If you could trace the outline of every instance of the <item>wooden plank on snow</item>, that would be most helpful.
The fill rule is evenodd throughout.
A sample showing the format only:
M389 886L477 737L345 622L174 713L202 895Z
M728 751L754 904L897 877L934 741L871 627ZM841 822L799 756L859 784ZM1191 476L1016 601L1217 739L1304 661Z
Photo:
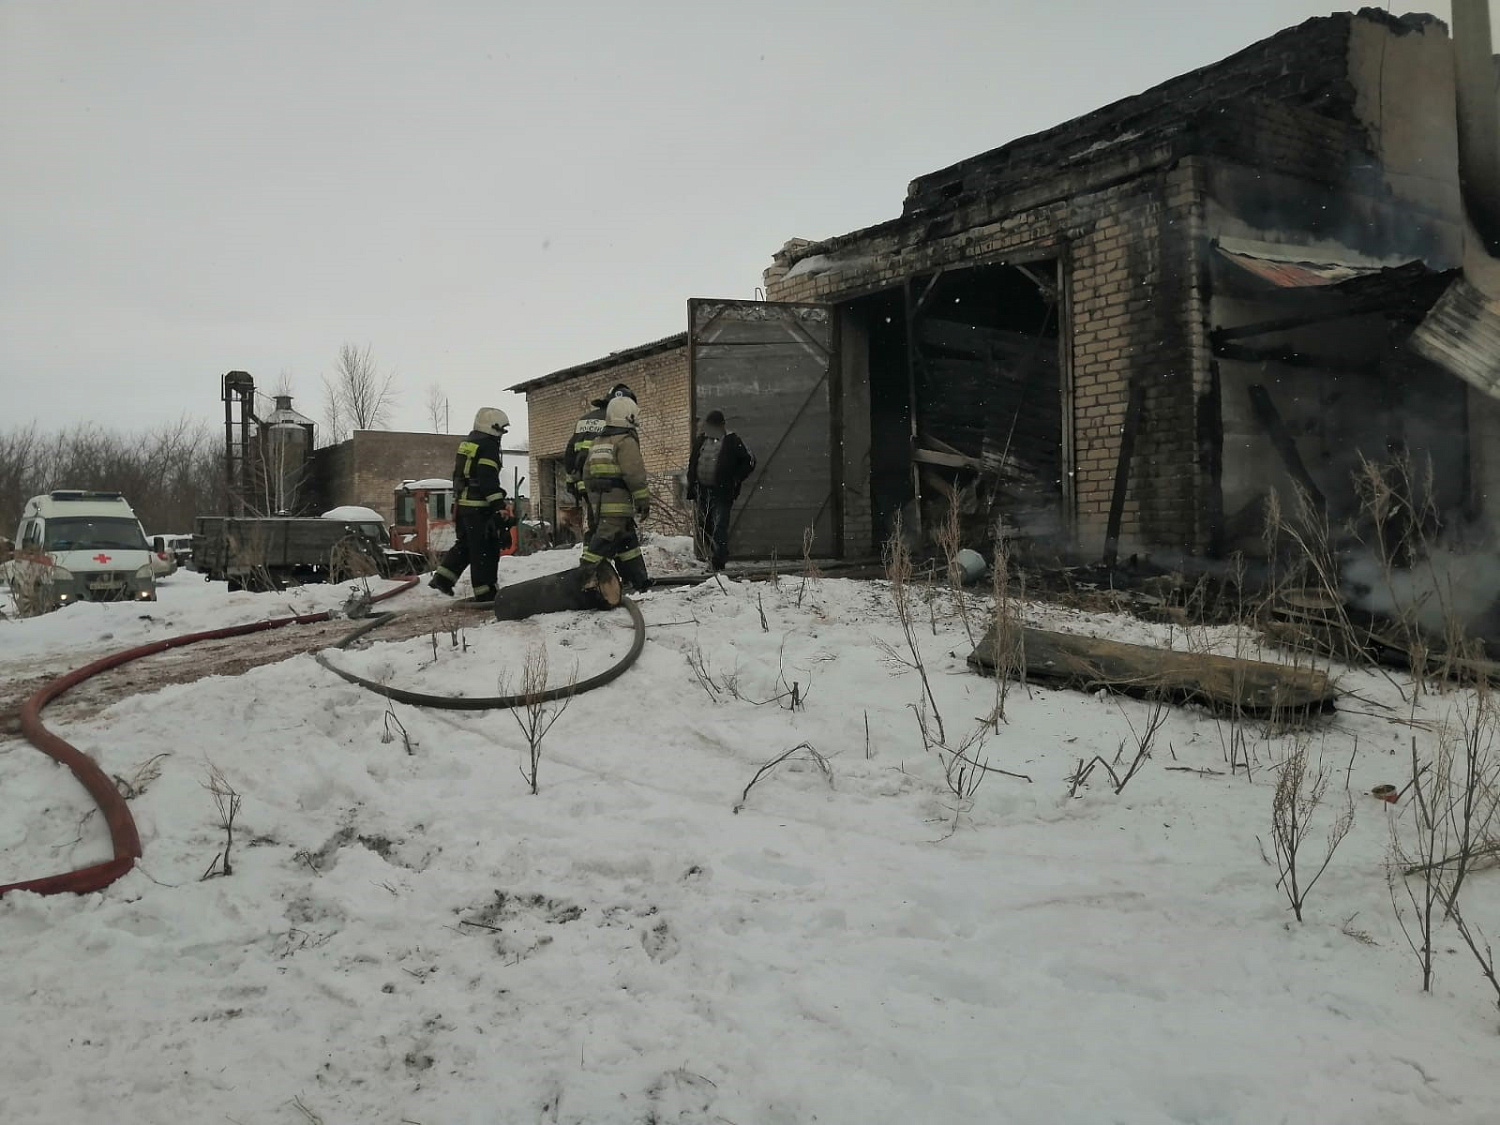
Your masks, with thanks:
M1328 676L1319 671L1226 657L1178 652L1026 627L1022 629L1024 671L1028 681L1092 691L1101 689L1141 697L1162 697L1178 703L1198 703L1214 710L1256 716L1330 710L1338 694ZM993 626L967 659L972 669L983 674L995 673Z

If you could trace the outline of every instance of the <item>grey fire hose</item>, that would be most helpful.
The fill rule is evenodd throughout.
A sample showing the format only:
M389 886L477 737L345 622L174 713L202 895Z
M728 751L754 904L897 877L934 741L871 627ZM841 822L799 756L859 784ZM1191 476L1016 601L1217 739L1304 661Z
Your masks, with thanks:
M482 710L515 708L530 702L544 702L582 693L604 686L616 679L634 663L643 650L646 637L646 625L639 606L628 597L622 597L620 603L631 616L634 632L632 647L620 660L600 673L572 684L548 689L538 695L522 693L489 697L446 696L420 693L379 683L339 667L328 659L323 651L314 655L318 663L346 681L395 701L415 706L453 710ZM374 615L334 645L332 649L343 649L399 615L388 612Z

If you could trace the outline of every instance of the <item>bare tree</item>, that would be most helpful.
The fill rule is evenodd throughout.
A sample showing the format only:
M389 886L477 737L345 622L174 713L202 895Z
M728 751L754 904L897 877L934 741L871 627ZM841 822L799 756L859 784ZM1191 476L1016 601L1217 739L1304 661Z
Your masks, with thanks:
M206 426L183 418L142 433L116 433L88 423L51 433L43 432L34 424L0 434L0 513L18 513L28 498L58 488L104 489L121 491L129 500L149 533L191 530L194 516L223 510L223 439Z
M370 345L361 346L346 342L340 348L333 373L322 378L325 394L324 413L329 443L336 443L346 439L353 430L381 428L387 420L395 398L393 372L381 373L372 358Z
M448 397L439 384L433 381L427 388L425 406L433 431L437 433L449 433L449 402Z

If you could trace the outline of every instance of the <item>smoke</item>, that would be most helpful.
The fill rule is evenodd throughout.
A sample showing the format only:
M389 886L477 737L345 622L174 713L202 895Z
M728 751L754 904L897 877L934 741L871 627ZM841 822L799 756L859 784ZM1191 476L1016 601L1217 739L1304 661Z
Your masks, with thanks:
M1500 552L1492 539L1476 544L1436 545L1409 569L1387 569L1373 552L1364 550L1344 556L1341 567L1343 592L1353 605L1372 613L1414 623L1424 632L1437 637L1449 634L1453 625L1461 626L1468 636L1500 642Z

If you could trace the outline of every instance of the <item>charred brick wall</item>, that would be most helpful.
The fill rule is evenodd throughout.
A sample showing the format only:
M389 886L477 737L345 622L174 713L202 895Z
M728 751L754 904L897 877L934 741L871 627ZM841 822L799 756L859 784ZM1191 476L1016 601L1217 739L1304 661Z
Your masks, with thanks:
M1202 286L1198 278L1198 241L1202 218L1201 176L1191 160L1173 167L1139 172L1127 181L977 225L947 237L924 239L922 230L894 224L846 251L853 269L804 270L769 279L769 300L837 302L851 295L900 285L908 276L1000 260L1062 256L1066 279L1065 380L1073 454L1069 493L1078 550L1092 554L1102 549L1131 382L1138 378L1146 388L1144 417L1137 436L1122 527L1122 545L1194 550L1206 546L1201 458L1196 425L1196 402L1208 385Z
M1060 257L1066 277L1064 339L1065 435L1072 471L1066 499L1080 551L1091 554L1102 545L1131 386L1143 385L1146 405L1131 464L1121 547L1213 552L1222 540L1222 423L1218 383L1207 345L1212 312L1207 259L1229 184L1250 193L1240 209L1285 209L1304 198L1322 217L1292 225L1360 245L1360 238L1389 242L1379 225L1391 217L1358 201L1389 194L1382 184L1380 124L1363 111L1349 60L1355 35L1388 43L1431 31L1430 16L1395 17L1370 10L1308 20L1214 64L1070 122L912 181L901 218L815 244L787 243L765 275L770 299L841 302L896 286L937 269L1040 257ZM1357 237L1337 227L1340 222L1366 233Z

